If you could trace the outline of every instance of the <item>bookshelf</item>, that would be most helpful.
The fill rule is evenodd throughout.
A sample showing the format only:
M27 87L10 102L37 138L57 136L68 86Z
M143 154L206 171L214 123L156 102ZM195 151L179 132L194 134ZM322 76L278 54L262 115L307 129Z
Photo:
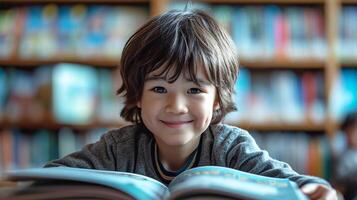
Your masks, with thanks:
M244 59L240 60L240 65L250 68L268 68L273 69L271 68L279 69L283 68L296 69L319 69L323 70L325 68L325 64L323 61L315 60L303 60L293 61L284 59L280 59L261 61L257 60L259 61L245 60Z
M251 130L253 129L256 131L268 132L275 131L297 131L318 132L322 132L326 129L325 128L324 124L319 124L308 122L289 124L285 124L285 125L270 123L256 124L252 124L248 122L241 122L239 123L232 123L232 125L241 127L242 128L247 130Z
M57 57L59 58L52 58L44 60L30 59L4 59L0 60L0 65L4 66L4 65L17 67L32 68L43 65L51 65L63 62L68 63L74 63L95 66L101 68L113 68L117 67L119 62L114 60L115 59L109 60L111 59L87 59L81 58L83 59L77 58L63 58Z
M288 13L293 8L292 12L299 15L303 12L310 12L312 9L312 14L321 15L322 25L322 31L326 53L323 57L302 56L298 58L294 58L287 56L278 56L264 57L256 56L251 58L242 56L239 63L253 75L257 72L262 71L267 71L267 74L273 74L277 71L291 71L297 76L297 80L301 81L301 71L306 71L314 73L321 74L323 82L319 87L322 92L323 107L326 118L318 122L309 120L304 120L296 122L268 121L253 122L245 119L238 121L233 119L229 123L252 131L269 132L289 131L298 133L303 132L313 133L318 132L329 138L333 137L338 127L339 122L332 116L333 111L329 107L331 99L331 92L342 68L357 68L357 61L352 59L340 59L337 54L339 35L339 19L344 6L352 6L357 5L357 0L244 0L202 0L198 2L214 9L214 7L224 6L232 9L231 14L235 14L233 10L238 7L244 11L245 8L252 9L262 9L264 12L267 6L276 6L280 9L279 13ZM14 39L13 48L8 56L0 57L0 69L4 69L8 71L12 69L20 69L26 71L33 71L40 66L51 66L61 63L74 63L83 65L94 66L98 71L103 70L115 70L120 60L116 57L107 57L79 56L75 54L71 56L56 55L43 58L36 55L25 57L20 54L21 40L23 36L24 29L23 24L16 27L13 35ZM79 5L92 6L103 5L131 7L143 7L148 9L147 17L154 16L170 8L171 0L102 0L56 0L52 1L44 0L2 0L0 10L5 10L9 8L18 8L22 12L27 8L35 5L44 6L49 4L61 7L62 5L71 6ZM19 129L23 129L31 132L40 129L45 129L57 131L64 127L76 130L85 131L101 127L117 127L127 123L119 120L115 120L102 122L96 119L86 124L70 124L56 121L52 115L47 113L41 121L32 122L27 120L13 121L0 116L0 130ZM228 24L231 30L233 25L223 19L224 26ZM138 17L133 14L132 18ZM194 4L199 1L193 1Z
M325 0L301 0L303 1L295 0L219 0L201 0L200 2L215 4L284 4L288 5L297 4L321 4L325 3Z

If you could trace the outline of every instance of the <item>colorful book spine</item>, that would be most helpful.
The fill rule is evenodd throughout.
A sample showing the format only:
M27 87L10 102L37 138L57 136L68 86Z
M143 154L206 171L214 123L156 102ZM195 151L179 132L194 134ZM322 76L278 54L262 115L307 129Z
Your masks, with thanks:
M248 122L268 124L271 123L284 123L295 124L308 122L318 124L323 123L326 115L324 97L324 85L322 72L316 71L299 72L297 71L284 69L268 71L256 69L250 69L241 67L235 87L235 91L234 98L238 111L229 114L226 119L229 122Z
M326 39L322 12L320 8L301 7L295 6L283 7L274 5L262 6L249 5L247 6L231 6L230 8L219 6L212 6L213 13L218 20L225 27L230 27L226 29L231 31L231 35L236 43L241 58L246 60L263 59L291 59L295 60L302 59L316 59L321 60L326 57ZM223 19L222 10L227 11L228 14L224 15L224 21ZM232 19L226 19L230 17Z
M355 23L357 19L357 6L355 5L351 5L347 6L343 6L341 12L340 11L339 24L339 33L338 48L337 53L339 56L341 60L351 61L351 60L355 61L357 57L357 28L355 24Z
M267 151L272 158L280 160L286 162L295 170L299 173L323 177L327 179L331 178L332 169L331 156L331 150L329 147L329 142L327 137L322 135L313 135L308 133L300 132L271 132L267 133L257 132L252 132L251 134L255 139L260 148Z

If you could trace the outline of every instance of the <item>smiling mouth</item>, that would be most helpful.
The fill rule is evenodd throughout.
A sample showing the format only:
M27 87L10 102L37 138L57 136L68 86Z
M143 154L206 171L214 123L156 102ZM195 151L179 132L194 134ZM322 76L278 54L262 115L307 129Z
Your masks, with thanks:
M193 120L185 121L167 121L159 120L167 126L173 128L178 128L182 126L190 123L194 121Z

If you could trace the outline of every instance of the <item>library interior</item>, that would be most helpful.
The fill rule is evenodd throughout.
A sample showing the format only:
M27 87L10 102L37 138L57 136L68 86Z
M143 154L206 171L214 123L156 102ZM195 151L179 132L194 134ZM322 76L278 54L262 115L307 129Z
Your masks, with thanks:
M123 105L123 98L115 94L121 83L118 68L121 52L130 35L150 18L171 9L183 9L187 1L156 0L1 0L0 9L0 174L8 170L43 166L47 161L62 157L81 148L86 144L96 141L108 130L130 124L119 117ZM266 149L272 157L289 163L297 172L324 178L343 191L337 176L338 160L350 148L349 137L344 126L347 116L357 111L357 0L192 0L192 7L208 11L230 34L237 46L240 63L239 75L235 87L236 92L234 98L238 111L229 114L223 122L248 130L262 149ZM357 153L354 153L355 166L354 173L357 174ZM0 187L11 184L0 180Z

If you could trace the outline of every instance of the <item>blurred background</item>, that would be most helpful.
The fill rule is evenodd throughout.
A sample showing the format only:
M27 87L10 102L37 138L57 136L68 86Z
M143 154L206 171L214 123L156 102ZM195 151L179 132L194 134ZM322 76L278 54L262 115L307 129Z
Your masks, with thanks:
M122 49L126 41L133 32L151 17L170 9L183 9L187 1L153 0L58 0L53 1L41 0L1 0L0 7L0 173L10 169L42 166L46 161L60 157L79 149L85 144L96 141L106 130L128 124L119 117L123 100L115 94L121 82L117 69ZM322 177L334 182L334 169L336 157L341 156L348 147L345 134L341 130L340 126L346 115L357 109L357 0L204 0L192 2L192 7L203 9L212 14L231 35L238 48L241 66L235 96L238 111L227 116L225 122L249 130L263 149L267 149L273 157L290 163L298 172Z

